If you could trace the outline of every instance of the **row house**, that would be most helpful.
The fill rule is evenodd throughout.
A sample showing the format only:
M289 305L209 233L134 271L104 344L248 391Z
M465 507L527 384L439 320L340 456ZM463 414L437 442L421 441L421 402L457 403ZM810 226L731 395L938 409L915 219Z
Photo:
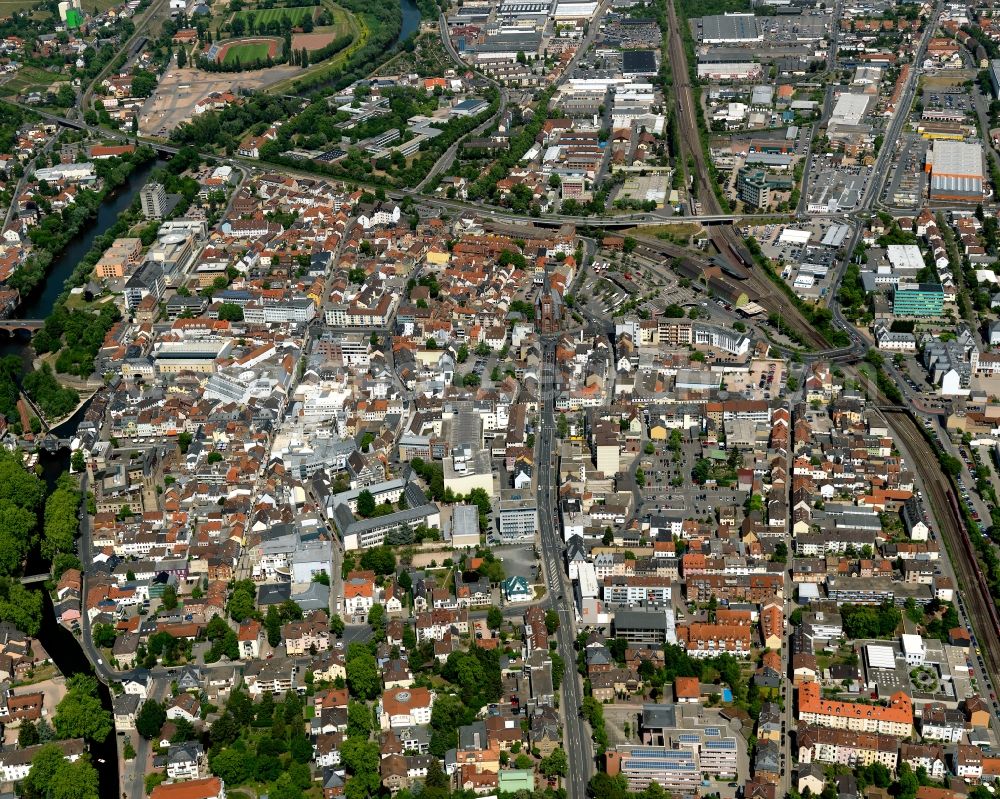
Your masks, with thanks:
M749 657L751 648L751 627L743 625L695 623L690 625L677 627L677 639L686 647L688 654L694 657L711 657L724 652L740 657Z
M797 739L799 751L798 756L800 765L815 762L828 763L853 768L880 763L891 771L895 771L898 763L899 751L898 741L893 737L871 733L856 733L840 730L814 726L804 726L799 728Z
M913 706L910 697L902 691L893 694L887 706L834 701L823 699L821 686L816 682L807 682L798 687L798 718L802 723L855 732L870 732L907 738L913 733Z

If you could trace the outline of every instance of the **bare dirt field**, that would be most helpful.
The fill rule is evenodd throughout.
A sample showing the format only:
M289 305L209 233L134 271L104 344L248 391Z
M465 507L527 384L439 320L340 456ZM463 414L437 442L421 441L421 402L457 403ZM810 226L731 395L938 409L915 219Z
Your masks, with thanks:
M334 41L337 35L335 31L322 32L302 33L294 34L292 41L292 46L294 50L300 50L304 47L310 52L318 50Z
M285 65L280 65L268 69L231 73L210 73L194 68L179 69L175 67L167 71L154 94L145 104L140 115L139 128L143 135L166 136L181 123L193 117L196 103L213 92L236 91L240 89L262 89L302 73L302 68Z

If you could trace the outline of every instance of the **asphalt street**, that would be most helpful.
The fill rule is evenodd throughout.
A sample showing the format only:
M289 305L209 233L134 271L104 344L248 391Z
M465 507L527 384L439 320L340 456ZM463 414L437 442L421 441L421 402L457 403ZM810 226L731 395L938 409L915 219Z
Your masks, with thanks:
M593 771L593 751L589 726L577 711L584 705L581 679L576 669L574 642L576 635L576 614L568 579L562 564L563 543L558 532L558 496L555 489L559 476L553 466L554 455L553 442L555 430L554 407L554 366L555 340L550 337L543 340L542 404L541 423L536 464L539 490L539 523L543 568L552 604L559 611L560 625L556 635L558 651L565 663L562 687L563 695L561 704L564 720L564 742L569 761L569 769L565 787L570 799L583 799L586 794L586 785Z

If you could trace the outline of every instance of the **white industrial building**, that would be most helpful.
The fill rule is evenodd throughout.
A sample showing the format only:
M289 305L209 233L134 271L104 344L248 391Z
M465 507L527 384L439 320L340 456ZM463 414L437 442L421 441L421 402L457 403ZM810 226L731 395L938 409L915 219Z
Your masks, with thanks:
M968 143L959 141L937 140L927 152L927 166L931 173L930 188L930 199L935 200L951 200L977 202L983 199L983 152L981 144Z
M577 2L572 0L568 2L559 2L554 10L553 17L556 21L566 20L591 19L596 12L598 4L596 0L589 2Z
M854 126L859 124L863 118L871 101L871 96L859 93L844 92L838 96L832 112L828 128L834 128L840 126Z
M901 637L901 644L903 651L904 657L908 666L918 666L923 665L926 659L926 649L922 637L914 634L903 634Z

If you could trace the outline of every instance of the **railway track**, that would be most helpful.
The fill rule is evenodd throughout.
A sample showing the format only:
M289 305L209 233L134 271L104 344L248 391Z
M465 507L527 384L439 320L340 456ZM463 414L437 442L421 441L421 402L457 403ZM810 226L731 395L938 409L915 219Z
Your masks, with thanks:
M668 49L672 69L676 116L679 128L683 162L687 164L693 160L695 167L696 192L705 213L712 215L721 214L723 210L715 192L701 140L697 114L701 112L695 103L681 28L682 23L676 11L674 0L666 0L669 26ZM760 268L755 268L741 236L731 225L713 225L708 228L709 238L721 257L738 269L749 271L743 290L749 295L756 293L756 301L771 313L775 313L809 345L821 350L830 346L825 338L806 320L798 309Z
M952 487L939 468L937 456L912 417L906 412L886 412L886 418L913 461L913 467L920 477L931 506L936 512L936 517L947 546L947 552L960 585L955 588L961 592L965 611L975 631L977 643L991 679L995 679L1000 672L1000 617L979 564L968 532L959 511Z
M738 279L724 274L718 279L733 288L735 293L744 292L748 299L759 304L770 313L775 313L806 342L818 350L827 350L829 345L782 292L776 287L766 275L761 274L760 268L748 264L743 270L747 275L745 279ZM636 252L652 259L667 257L685 259L706 267L710 265L704 258L684 247L669 242L636 235L639 242ZM732 235L736 237L735 231L730 231Z

